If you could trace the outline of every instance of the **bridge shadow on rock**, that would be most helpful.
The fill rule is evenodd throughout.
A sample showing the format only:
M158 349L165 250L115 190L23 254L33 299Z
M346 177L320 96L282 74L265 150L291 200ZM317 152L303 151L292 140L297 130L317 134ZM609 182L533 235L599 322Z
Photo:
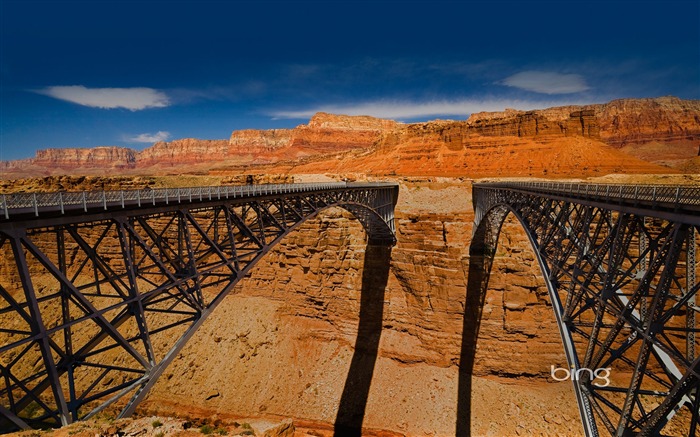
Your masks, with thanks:
M458 376L458 392L456 426L455 436L460 437L471 436L472 388L473 370L484 302L493 261L493 257L483 245L472 245L470 249L470 256L463 324L459 371Z
M389 273L392 247L388 246L373 245L368 244L366 248L363 269L359 322L354 352L349 370L340 401L335 423L334 430L336 436L360 436L366 409L370 387L377 358L379 345L383 322L384 299Z

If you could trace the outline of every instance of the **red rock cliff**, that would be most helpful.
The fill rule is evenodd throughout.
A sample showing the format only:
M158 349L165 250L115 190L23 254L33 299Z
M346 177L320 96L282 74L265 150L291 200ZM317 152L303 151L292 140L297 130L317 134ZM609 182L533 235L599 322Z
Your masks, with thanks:
M189 164L212 161L221 161L227 158L228 146L227 140L205 140L189 138L165 142L159 142L137 154L137 165L142 168L158 164L171 166L181 164Z
M104 146L105 147L83 148L66 148L60 149L52 148L37 151L35 158L30 160L31 164L51 168L66 168L64 169L107 167L108 168L133 168L135 165L135 156L136 152L132 149L120 147Z
M666 141L683 139L696 140L700 143L700 100L684 100L674 97L662 97L651 99L627 99L615 100L603 105L594 105L593 108L600 124L601 137L606 143L616 146L622 146L628 143L642 143L657 140Z
M581 136L599 139L599 126L593 110L573 107L563 107L539 111L520 111L509 109L503 112L484 112L471 115L467 122L470 133L486 136L506 136L529 137L549 135L562 136Z
M700 100L684 100L674 97L660 97L643 99L624 99L614 100L608 103L579 106L567 106L531 111L523 111L508 109L502 112L484 112L472 114L467 122L472 132L487 136L502 136L571 135L581 135L599 139L608 144L619 147L632 143L644 143L652 141L693 140L700 140Z

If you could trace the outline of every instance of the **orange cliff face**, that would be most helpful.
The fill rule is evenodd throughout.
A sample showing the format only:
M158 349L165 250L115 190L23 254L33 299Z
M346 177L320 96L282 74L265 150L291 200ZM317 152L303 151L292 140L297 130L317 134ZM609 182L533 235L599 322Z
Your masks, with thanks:
M302 173L362 173L376 175L449 176L464 176L473 178L490 177L527 177L556 178L600 176L612 173L668 173L672 170L629 156L593 138L579 135L550 134L527 135L522 125L507 125L500 122L494 126L482 123L480 132L501 130L505 132L520 129L520 136L482 135L475 133L468 122L435 121L427 123L411 124L387 134L374 150L366 152L351 152L332 160L318 160L278 170Z
M220 161L226 159L228 150L228 142L225 140L205 140L188 138L166 142L157 142L152 146L138 153L136 159L138 168L161 165L162 166L178 166L194 164L203 162Z
M579 135L597 139L632 156L655 163L682 169L695 168L687 162L700 154L700 100L684 100L674 97L661 97L644 99L621 99L602 104L558 107L532 111L507 110L503 112L488 112L473 114L468 121L472 129L482 135L493 136L511 135L520 137L558 134L566 136Z
M314 157L322 157L352 150L366 150L378 144L386 132L394 130L402 124L391 120L385 120L367 116L356 116L336 115L321 112L314 115L307 125L300 125L293 129L249 130L233 131L229 141L229 163L234 165L238 162L249 162L255 164L265 164Z
M145 173L207 171L221 166L246 167L253 165L273 163L284 160L293 160L371 147L380 141L385 131L390 130L401 123L364 116L349 116L318 113L312 117L308 125L300 125L293 129L249 130L234 131L229 140L181 139L168 142L159 142L140 152L128 148L108 147L39 150L35 158L0 163L5 178L9 177L60 174L102 174L107 169L117 168L130 170L134 173Z
M123 168L133 168L135 165L135 152L133 149L109 146L85 149L81 148L52 149L38 150L33 161L34 165L50 167L71 168L84 167L93 168L100 167Z
M78 169L87 173L94 172L105 173L114 169L125 170L136 168L136 151L129 148L110 146L101 146L92 148L66 148L60 149L54 148L38 150L34 158L12 161L0 161L1 176L6 177L18 176L22 177L66 173Z

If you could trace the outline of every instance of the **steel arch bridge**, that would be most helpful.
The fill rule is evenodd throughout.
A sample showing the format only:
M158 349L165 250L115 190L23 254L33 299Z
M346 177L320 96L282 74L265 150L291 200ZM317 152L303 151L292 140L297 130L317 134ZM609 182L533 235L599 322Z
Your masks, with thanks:
M6 195L0 198L0 252L4 261L0 287L0 432L39 426L58 426L92 416L113 403L121 408L121 416L130 415L161 374L217 305L272 247L295 228L324 209L336 206L348 210L364 225L370 245L395 245L394 210L398 195L397 183L341 183L239 186L99 192Z
M483 270L478 286L480 294L485 292L501 226L510 212L520 221L533 247L544 277L560 331L585 433L590 436L608 433L615 436L640 435L699 435L700 350L696 336L698 329L696 296L698 292L696 253L698 249L700 220L700 187L605 185L565 183L478 183L473 185L475 221L470 251L471 260ZM609 369L609 384L592 373L599 369Z

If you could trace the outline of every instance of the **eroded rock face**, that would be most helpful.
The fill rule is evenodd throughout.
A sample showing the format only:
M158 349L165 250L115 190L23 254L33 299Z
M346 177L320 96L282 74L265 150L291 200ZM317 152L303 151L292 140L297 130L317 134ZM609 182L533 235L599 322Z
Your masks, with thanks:
M467 121L473 131L482 135L495 136L578 135L601 139L605 143L618 147L629 144L688 139L700 140L700 100L684 100L674 97L661 97L642 99L618 99L608 103L579 106L566 106L530 111L521 111L510 109L500 112L484 112L472 114Z
M700 100L684 100L674 97L662 97L654 99L626 99L616 100L604 105L598 105L594 109L601 128L601 138L610 145L621 146L631 143L643 143L653 141L669 141L683 139L695 139L700 146Z
M557 136L580 136L597 139L600 135L598 122L593 110L568 107L556 111L552 110L538 111L522 111L510 110L500 113L481 113L473 114L467 121L470 133L486 136L502 136L531 137L552 135Z
M32 165L54 168L72 169L77 168L98 168L102 167L113 168L134 168L136 160L136 151L128 148L106 146L105 147L83 148L46 149L37 151L35 157L31 162Z
M140 152L136 155L137 165L141 168L151 166L156 164L173 166L178 165L187 165L210 161L222 161L227 158L228 148L228 142L225 140L206 140L189 138L167 142L157 142L152 146Z
M288 145L292 137L292 129L279 129L261 130L247 129L245 130L238 130L233 132L229 140L229 155L237 156L256 155L260 155L264 159L266 155L271 155L279 149Z

